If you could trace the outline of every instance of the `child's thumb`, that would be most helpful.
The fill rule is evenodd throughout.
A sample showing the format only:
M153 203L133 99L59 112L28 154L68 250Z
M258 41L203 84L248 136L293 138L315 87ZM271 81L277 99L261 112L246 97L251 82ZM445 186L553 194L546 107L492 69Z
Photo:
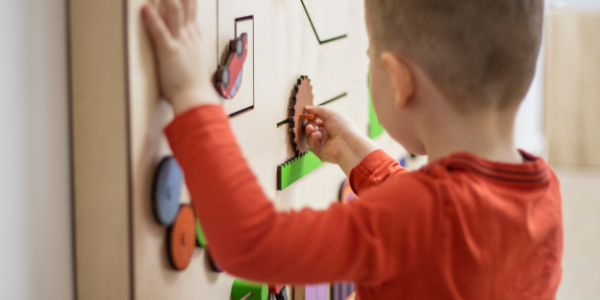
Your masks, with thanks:
M331 109L325 107L319 106L306 106L305 110L306 108L307 113L316 115L319 118L325 121L326 120L334 116L335 115L335 111Z

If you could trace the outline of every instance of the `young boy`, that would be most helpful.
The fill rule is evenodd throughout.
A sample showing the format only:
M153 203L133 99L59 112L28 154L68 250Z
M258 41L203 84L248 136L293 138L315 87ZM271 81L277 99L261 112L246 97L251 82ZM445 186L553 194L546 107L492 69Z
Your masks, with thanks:
M194 204L215 258L228 273L254 281L272 283L306 283L352 281L357 282L357 299L554 299L561 278L562 234L561 200L558 181L545 160L515 149L513 142L513 125L516 113L533 77L542 31L544 0L366 0L366 19L370 41L371 78L373 102L378 118L389 134L412 153L428 155L430 163L418 172L407 172L362 134L344 116L323 107L311 107L306 109L319 117L306 126L310 149L323 160L340 165L360 199L345 205L333 204L325 211L306 210L278 213L264 194L240 152L202 59L203 45L195 22L195 0L162 0L160 10L149 4L144 7L143 13L156 53L160 86L165 97L174 107L176 118L165 130L172 148L184 171Z

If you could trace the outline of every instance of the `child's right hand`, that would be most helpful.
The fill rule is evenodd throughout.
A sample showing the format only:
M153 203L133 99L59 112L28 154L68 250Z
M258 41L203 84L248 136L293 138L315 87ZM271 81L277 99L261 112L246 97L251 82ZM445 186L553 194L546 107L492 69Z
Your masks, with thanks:
M306 107L307 113L316 115L315 120L309 121L305 127L309 148L323 161L338 164L347 175L357 165L369 154L378 149L378 146L363 134L359 130L351 120L339 113L325 107L315 106Z
M146 3L141 10L150 38L154 47L154 52L158 70L158 80L162 94L173 106L176 115L196 106L206 104L219 104L220 101L215 89L210 82L210 74L205 57L207 53L206 47L202 41L200 30L196 22L196 0L161 0L157 8L150 2Z

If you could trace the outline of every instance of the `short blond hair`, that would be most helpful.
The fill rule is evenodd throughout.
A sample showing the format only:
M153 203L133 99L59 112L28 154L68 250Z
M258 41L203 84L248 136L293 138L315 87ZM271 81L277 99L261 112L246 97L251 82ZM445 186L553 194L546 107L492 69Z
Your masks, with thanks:
M520 102L524 97L531 83L535 70L541 42L544 5L544 0L366 0L367 21L370 28L370 35L377 51L396 51L420 66L439 88L462 107L471 107L479 105L494 105L500 108L507 107Z

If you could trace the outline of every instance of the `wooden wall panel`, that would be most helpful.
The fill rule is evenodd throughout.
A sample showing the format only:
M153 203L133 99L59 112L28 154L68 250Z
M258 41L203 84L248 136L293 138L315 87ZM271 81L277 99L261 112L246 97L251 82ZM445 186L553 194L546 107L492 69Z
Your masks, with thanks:
M191 264L182 272L173 271L168 262L166 247L166 229L156 222L151 211L150 194L154 171L161 158L171 153L162 129L174 118L170 106L160 99L151 48L140 14L140 7L149 0L109 0L103 1L71 0L71 16L75 148L76 216L79 299L160 299L189 300L194 299L229 300L233 277L212 272L207 264L204 249L196 248ZM340 95L344 96L326 105L346 114L366 133L368 121L367 54L368 40L364 23L363 0L329 0L325 2L312 0L268 1L224 0L198 0L198 21L208 51L206 63L214 71L227 42L235 37L235 19L252 16L251 20L238 23L238 31L252 31L252 51L246 61L242 86L239 96L224 105L230 113L247 104L250 96L254 97L254 108L231 118L231 124L244 154L265 192L280 210L305 207L325 208L336 199L340 185L345 177L337 166L325 164L281 192L276 190L276 168L294 156L290 144L287 124L278 128L277 123L287 119L291 91L299 75L308 75L312 82L316 105ZM396 158L405 151L385 134L376 140ZM189 193L184 192L181 203L190 203Z
M130 299L131 293L129 193L129 178L125 54L124 7L121 0L94 1L90 0L73 0L69 2L70 36L71 90L74 192L76 269L77 299L102 300L108 299L121 300Z
M545 103L546 107L545 126L549 144L549 162L557 164L592 165L600 166L600 29L600 12L590 12L561 10L548 13L546 25L546 64Z

